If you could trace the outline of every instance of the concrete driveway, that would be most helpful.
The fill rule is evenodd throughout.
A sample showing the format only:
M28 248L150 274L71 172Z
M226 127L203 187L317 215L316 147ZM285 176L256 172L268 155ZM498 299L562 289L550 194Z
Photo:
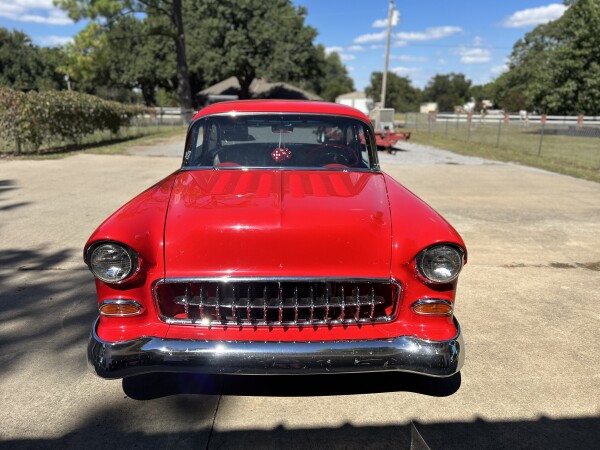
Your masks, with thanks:
M597 448L600 437L600 184L508 164L498 164L409 145L393 156L383 155L384 169L440 211L462 234L470 249L469 262L460 278L457 311L466 338L467 358L462 374L444 381L401 374L286 377L149 376L108 382L89 373L85 361L86 340L96 312L93 278L82 262L81 248L95 227L122 203L180 166L180 157L148 157L162 154L159 148L135 150L136 155L112 156L78 154L61 160L0 162L0 447L135 448L410 448L412 422L430 448Z

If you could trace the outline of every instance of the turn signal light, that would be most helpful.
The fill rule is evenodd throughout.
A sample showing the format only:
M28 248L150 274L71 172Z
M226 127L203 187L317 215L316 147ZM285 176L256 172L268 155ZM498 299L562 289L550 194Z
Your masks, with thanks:
M99 311L101 315L108 316L113 316L122 317L138 315L142 313L143 309L142 305L134 301L130 300L107 300L102 303L99 307Z
M412 306L413 311L418 314L423 315L445 316L449 316L453 314L453 309L452 305L449 301L440 299L423 299L415 302Z

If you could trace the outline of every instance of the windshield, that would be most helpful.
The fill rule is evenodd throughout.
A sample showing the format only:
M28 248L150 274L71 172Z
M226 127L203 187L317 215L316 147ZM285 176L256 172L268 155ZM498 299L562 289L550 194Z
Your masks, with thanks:
M184 158L184 167L245 168L322 168L334 170L367 169L376 167L373 136L368 125L357 119L338 116L279 114L247 114L238 116L228 115L208 116L195 121L190 130Z

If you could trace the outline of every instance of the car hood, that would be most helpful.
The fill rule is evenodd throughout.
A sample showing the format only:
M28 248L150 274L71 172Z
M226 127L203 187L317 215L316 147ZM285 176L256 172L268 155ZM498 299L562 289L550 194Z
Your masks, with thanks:
M367 172L257 170L197 170L180 172L174 184L165 224L165 277L195 277L220 276L245 277L260 276L279 277L300 276L367 277L386 278L390 277L391 237L390 211L383 174Z

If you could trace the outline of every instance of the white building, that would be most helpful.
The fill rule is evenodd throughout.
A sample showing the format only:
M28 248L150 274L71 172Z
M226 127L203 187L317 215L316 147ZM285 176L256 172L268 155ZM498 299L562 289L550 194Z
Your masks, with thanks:
M345 94L336 97L335 102L343 105L350 106L362 112L367 116L373 108L373 99L369 97L363 92L353 92Z
M431 112L437 112L438 110L438 104L435 102L428 102L426 103L421 103L420 108L420 113L423 114L427 114Z

